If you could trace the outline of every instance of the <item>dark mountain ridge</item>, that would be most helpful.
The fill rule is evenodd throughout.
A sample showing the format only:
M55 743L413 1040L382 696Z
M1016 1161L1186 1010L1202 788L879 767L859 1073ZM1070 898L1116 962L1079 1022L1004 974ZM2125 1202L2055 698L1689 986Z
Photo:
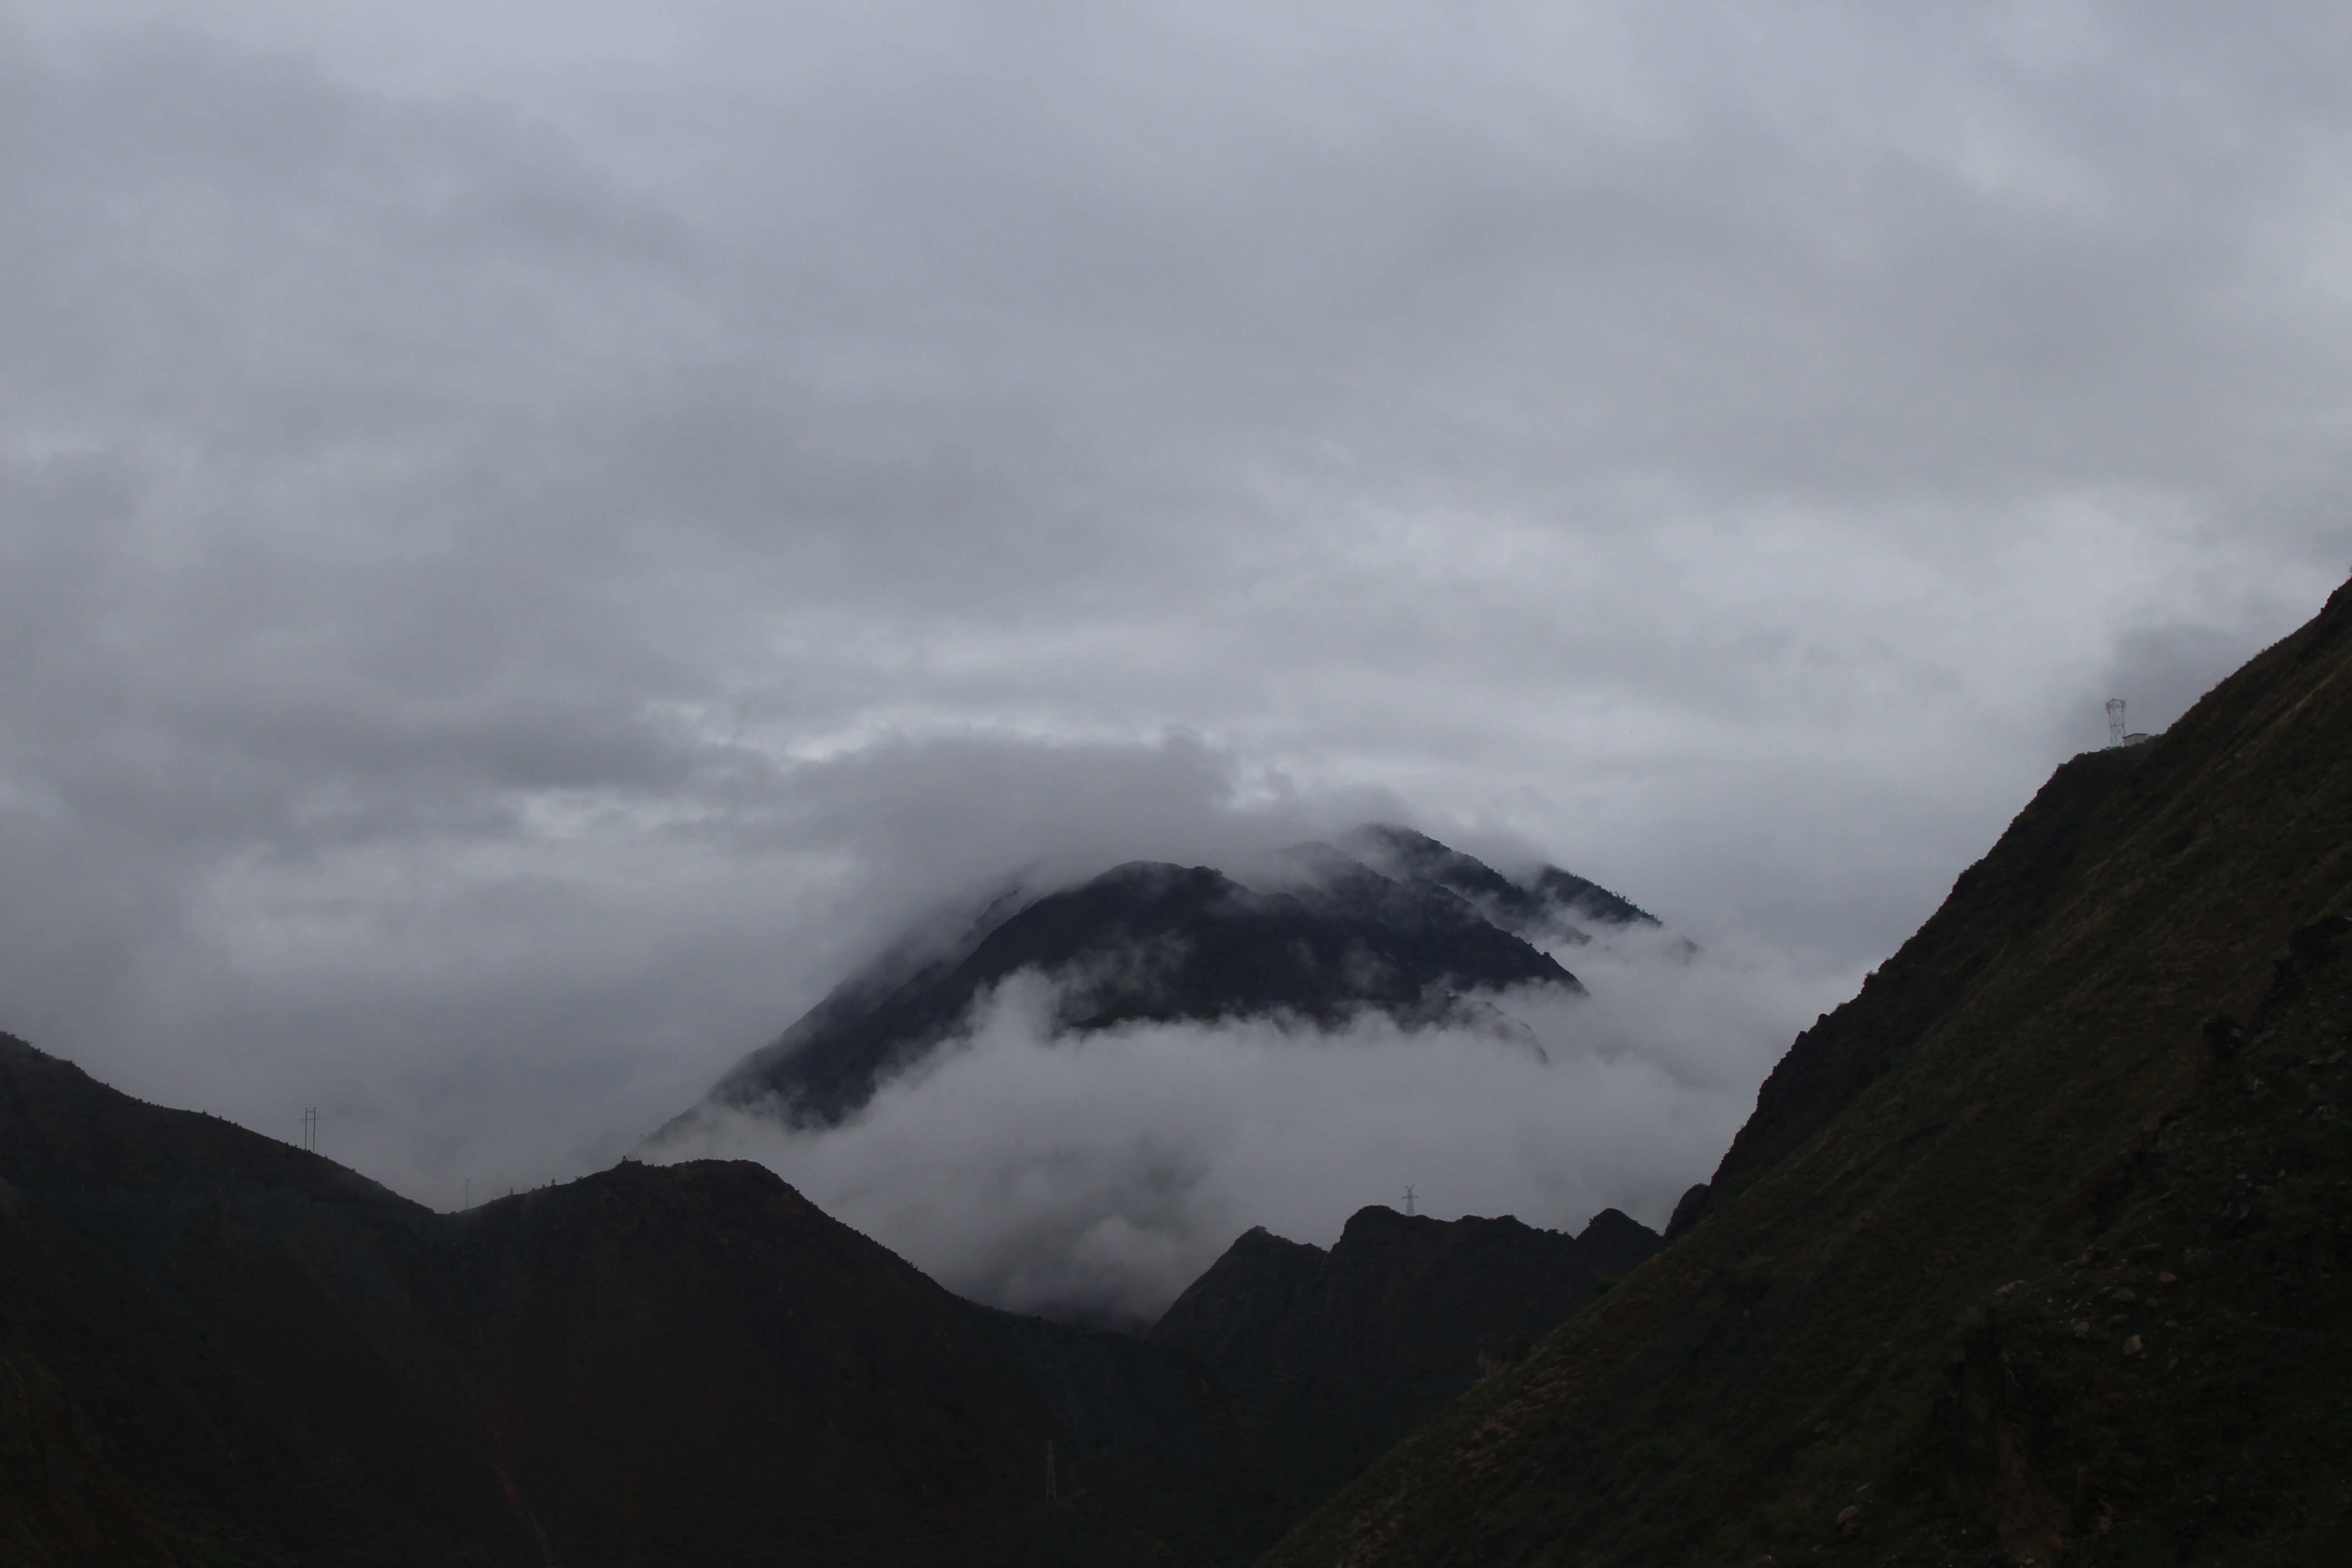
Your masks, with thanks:
M843 1563L1225 1561L1262 1542L1297 1503L1250 1477L1224 1398L1199 1366L1133 1341L997 1312L957 1299L874 1243L822 1215L765 1169L740 1162L621 1167L451 1216L433 1214L321 1159L208 1118L140 1104L15 1040L0 1037L0 1559L13 1563L764 1563L795 1550ZM1177 1471L1231 1498L1221 1516L1129 1498L1126 1465ZM1049 1506L1042 1483L1047 1442L1058 1444L1065 1496Z
M2352 587L2307 625L2221 684L2164 736L2067 763L1911 942L1790 1048L1710 1186L1686 1201L1658 1256L1367 1470L1268 1555L1268 1564L1921 1563L2295 1564L2352 1560Z
M527 1564L1218 1564L1242 1563L1467 1382L1486 1328L1422 1314L1426 1364L1223 1373L1186 1349L997 1311L956 1298L754 1163L714 1161L616 1168L453 1215L436 1215L323 1159L209 1117L142 1104L15 1039L0 1035L0 1563L31 1565ZM1542 1234L1508 1222L1395 1221L1497 1323L1573 1307L1561 1279L1507 1261Z
M1261 1369L1340 1378L1384 1377L1424 1383L1450 1396L1527 1350L1605 1286L1646 1259L1661 1244L1657 1234L1614 1209L1605 1210L1575 1236L1528 1226L1511 1216L1441 1221L1371 1205L1353 1215L1329 1251L1252 1229L1172 1303L1147 1336L1152 1343L1188 1351L1222 1371Z
M1425 837L1399 827L1371 827L1350 837L1400 868L1389 876L1327 844L1296 846L1247 885L1213 868L1136 861L1026 902L1017 891L996 897L958 939L938 947L910 937L841 985L775 1040L730 1070L709 1094L710 1103L775 1113L799 1125L834 1125L868 1101L878 1087L969 1028L975 1004L1016 973L1039 972L1058 984L1055 1029L1074 1034L1134 1023L1203 1022L1273 1016L1328 1028L1370 1010L1403 1024L1512 1027L1468 995L1531 986L1580 994L1580 982L1528 939L1589 941L1563 911L1621 923L1656 922L1627 902L1556 868L1545 868L1534 891ZM693 1124L691 1110L656 1135L657 1142Z

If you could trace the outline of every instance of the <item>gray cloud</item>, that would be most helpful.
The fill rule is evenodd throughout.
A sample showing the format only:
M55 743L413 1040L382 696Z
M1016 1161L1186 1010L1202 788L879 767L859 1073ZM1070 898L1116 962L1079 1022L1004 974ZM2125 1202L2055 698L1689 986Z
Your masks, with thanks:
M2345 570L2347 25L2327 9L2088 5L1893 17L1881 7L1052 4L300 5L272 0L41 0L0 32L0 1021L140 1090L283 1131L321 1100L355 1162L417 1193L543 1179L613 1155L929 903L1016 865L1217 857L1374 814L1569 865L1803 986L1883 957L2119 693L2155 723L2311 609Z
M1378 1016L1331 1034L1266 1022L1130 1027L1077 1038L1051 1037L1056 988L1036 975L1019 976L977 1010L969 1041L898 1081L844 1128L800 1134L740 1112L709 1111L697 1135L656 1151L662 1160L725 1155L762 1160L817 1202L968 1296L1008 1308L1131 1325L1147 1324L1242 1231L1255 1224L1328 1247L1351 1212L1416 1186L1423 1213L1516 1215L1532 1224L1577 1231L1601 1207L1619 1206L1660 1227L1685 1186L1709 1174L1790 1034L1851 987L1852 975L1793 982L1779 963L1711 952L1689 959L1671 934L1633 931L1571 953L1593 994L1582 999L1506 994L1494 1000L1537 1032L1541 1057L1500 1030L1401 1031Z

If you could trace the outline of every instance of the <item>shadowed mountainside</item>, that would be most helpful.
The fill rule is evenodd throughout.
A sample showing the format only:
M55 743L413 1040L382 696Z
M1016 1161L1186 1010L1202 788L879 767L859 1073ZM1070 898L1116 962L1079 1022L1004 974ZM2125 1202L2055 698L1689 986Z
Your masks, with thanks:
M1264 1481L1222 1394L1198 1363L1129 1340L1000 1313L955 1298L752 1164L711 1161L666 1169L632 1164L455 1215L436 1215L319 1158L209 1118L137 1103L13 1039L0 1038L0 1559L14 1563L749 1563L799 1551L842 1563L1230 1562L1263 1544L1307 1500ZM1061 1499L1045 1496L1047 1442L1057 1445Z
M1329 1252L1254 1229L1244 1236L1174 1302L1148 1335L1153 1345L1198 1356L1258 1430L1282 1435L1304 1490L1318 1501L1466 1389L1526 1350L1658 1247L1658 1235L1612 1209L1596 1217L1580 1237L1529 1227L1508 1216L1441 1221L1375 1206L1358 1211Z
M774 1113L803 1125L833 1125L868 1101L880 1084L967 1029L974 1005L1015 973L1039 971L1060 984L1055 1027L1075 1033L1128 1024L1281 1016L1326 1028L1373 1009L1410 1026L1439 1024L1510 1029L1513 1023L1465 994L1537 985L1580 994L1578 979L1526 938L1589 940L1566 920L1570 908L1614 922L1655 922L1627 902L1552 867L1537 892L1515 885L1482 864L1414 832L1366 828L1353 838L1402 868L1390 877L1325 844L1296 846L1248 886L1212 868L1135 861L1023 905L1017 893L1000 896L952 942L911 935L835 990L778 1038L730 1070L707 1098L713 1103ZM656 1134L656 1142L693 1123L692 1110Z
M1451 1394L1525 1351L1601 1289L1647 1258L1660 1245L1658 1235L1614 1209L1603 1211L1578 1236L1532 1228L1509 1216L1442 1221L1371 1205L1353 1215L1330 1251L1274 1237L1261 1227L1246 1233L1172 1304L1147 1336L1155 1344L1189 1351L1220 1370L1260 1368L1337 1377L1381 1376L1447 1385Z
M1376 1342L1348 1363L1226 1373L1187 1350L1003 1313L957 1299L755 1164L720 1161L614 1169L451 1215L433 1214L328 1161L206 1116L142 1104L0 1035L0 1561L13 1564L740 1564L793 1559L844 1564L1241 1563L1472 1378L1481 1353L1530 1337L1591 1288L1583 1244L1507 1222L1358 1219L1334 1253L1357 1279L1324 1300L1412 1309L1381 1331L1414 1331L1420 1360L1388 1367ZM1366 1290L1385 1259L1411 1289L1384 1301Z
M2169 732L2141 747L2087 754L2066 764L1922 931L1850 1002L1796 1042L1711 1185L1685 1202L1664 1250L1517 1365L1476 1388L1348 1487L1269 1554L1268 1564L1755 1563L1765 1561L2308 1563L2352 1557L2352 1403L2347 1023L2352 1008L2339 917L2352 900L2352 587L2214 690Z

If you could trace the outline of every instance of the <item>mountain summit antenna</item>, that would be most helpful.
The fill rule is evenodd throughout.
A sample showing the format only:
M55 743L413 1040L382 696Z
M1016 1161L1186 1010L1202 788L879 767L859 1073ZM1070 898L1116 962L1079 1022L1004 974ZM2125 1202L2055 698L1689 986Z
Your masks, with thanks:
M1404 1194L1405 1212L1408 1216L1414 1215L1415 1190L1410 1184L1406 1188Z
M318 1112L315 1108L306 1108L303 1113L304 1137L303 1146L307 1151L316 1152Z
M2122 745L2126 735L2126 700L2119 698L2110 698L2105 705L2108 723L2110 748Z

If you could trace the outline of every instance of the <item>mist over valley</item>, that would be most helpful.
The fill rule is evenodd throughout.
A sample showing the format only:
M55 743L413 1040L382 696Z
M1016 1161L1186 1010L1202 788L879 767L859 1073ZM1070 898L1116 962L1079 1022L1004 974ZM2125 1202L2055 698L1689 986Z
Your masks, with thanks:
M1260 1225L1293 1239L1328 1245L1356 1209L1418 1187L1424 1214L1499 1215L1570 1232L1609 1207L1662 1227L1683 1190L1704 1177L1807 1003L1834 1004L1833 981L1808 985L1696 946L1624 900L1551 866L1528 867L1517 881L1410 829L1340 835L1365 860L1322 843L1288 847L1244 862L1255 889L1204 868L1129 864L1067 889L998 892L967 918L925 921L636 1151L638 1158L751 1157L963 1294L1015 1310L1144 1327L1241 1231Z

